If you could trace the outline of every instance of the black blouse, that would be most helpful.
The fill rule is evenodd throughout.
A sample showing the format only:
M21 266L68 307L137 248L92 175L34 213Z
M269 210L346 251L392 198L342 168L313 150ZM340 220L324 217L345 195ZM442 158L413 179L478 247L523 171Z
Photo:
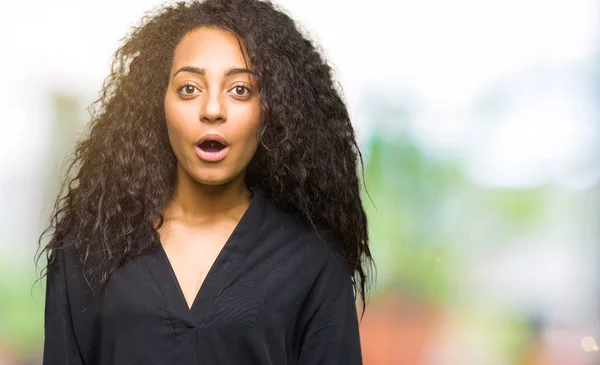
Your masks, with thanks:
M81 265L72 247L56 251L56 258L48 268L45 315L44 365L66 364L107 365L189 365L193 364L238 365L305 365L362 364L357 313L351 279L337 243L328 233L317 235L294 216L279 209L256 188L249 206L210 269L190 309L187 304L165 252L161 247L150 254L130 261L114 273L105 289L100 294L83 278Z

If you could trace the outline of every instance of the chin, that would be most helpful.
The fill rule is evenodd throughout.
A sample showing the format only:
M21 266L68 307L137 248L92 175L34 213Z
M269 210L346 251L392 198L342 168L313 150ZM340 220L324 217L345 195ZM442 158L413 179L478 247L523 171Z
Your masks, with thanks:
M227 184L235 178L234 174L228 173L230 174L224 172L220 173L216 171L205 172L203 171L196 171L192 177L193 179L200 184L205 185L215 186Z

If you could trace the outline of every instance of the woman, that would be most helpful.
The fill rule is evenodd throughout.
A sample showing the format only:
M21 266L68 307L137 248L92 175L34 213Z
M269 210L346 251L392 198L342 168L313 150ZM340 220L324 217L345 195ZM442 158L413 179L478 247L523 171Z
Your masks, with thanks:
M144 19L115 54L112 70L93 109L90 134L78 144L70 170L78 169L64 196L57 200L50 227L55 227L52 239L42 252L48 254L45 330L44 364L361 364L361 356L355 296L358 292L364 304L372 260L368 245L366 217L361 202L357 167L360 155L346 108L332 82L331 71L311 43L300 34L291 19L266 2L254 0L210 0L199 3L178 3Z

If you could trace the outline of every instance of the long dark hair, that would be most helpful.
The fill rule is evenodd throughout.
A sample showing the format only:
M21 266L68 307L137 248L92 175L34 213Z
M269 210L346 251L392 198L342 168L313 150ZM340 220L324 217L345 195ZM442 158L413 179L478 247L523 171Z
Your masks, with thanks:
M174 188L177 162L167 137L163 100L175 47L186 33L204 25L232 31L245 46L259 84L262 119L260 145L248 169L246 184L261 187L276 204L295 213L313 227L325 227L333 232L341 244L353 281L355 292L359 293L365 309L365 299L373 263L368 244L367 220L361 201L358 167L363 164L346 106L332 80L332 71L311 42L302 36L292 19L268 2L253 0L208 0L203 2L177 3L147 14L114 54L110 73L105 80L99 97L90 108L91 121L89 134L77 144L62 190L55 203L50 222L40 239L53 227L53 237L39 254L38 259L44 251L51 262L55 250L73 244L83 259L98 263L89 268L89 274L97 274L101 283L106 284L112 273L130 259L148 252L160 244L153 222L156 217L163 224L162 211ZM77 239L65 240L68 232L75 232Z

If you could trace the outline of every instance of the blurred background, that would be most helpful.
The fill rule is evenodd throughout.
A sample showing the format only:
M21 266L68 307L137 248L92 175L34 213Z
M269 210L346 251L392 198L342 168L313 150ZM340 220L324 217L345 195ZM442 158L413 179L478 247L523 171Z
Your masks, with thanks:
M371 0L367 3L320 0L278 0L280 4L322 48L344 90L365 158L366 206L378 274L361 328L365 365L583 365L600 363L597 343L600 339L600 140L600 3L592 0ZM96 97L120 40L145 12L164 2L156 0L53 1L31 0L27 2L5 1L0 12L0 38L3 56L0 60L0 103L2 132L0 139L0 365L42 364L44 284L34 283L44 262L33 265L38 238L47 223L65 168L65 158L88 123L86 108Z

